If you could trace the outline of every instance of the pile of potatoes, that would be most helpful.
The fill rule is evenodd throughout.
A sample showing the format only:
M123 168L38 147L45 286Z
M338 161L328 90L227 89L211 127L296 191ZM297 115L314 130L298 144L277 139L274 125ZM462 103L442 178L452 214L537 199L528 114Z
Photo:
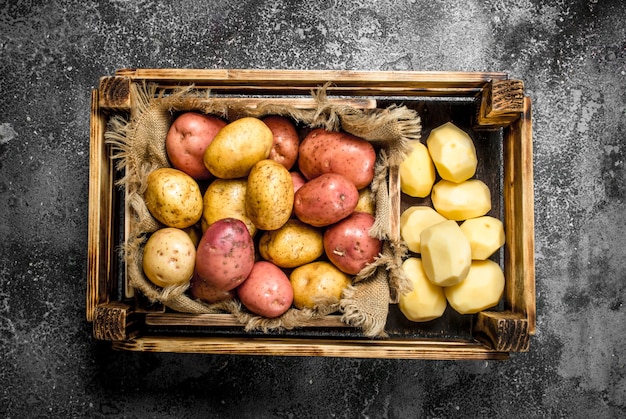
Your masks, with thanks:
M245 117L230 122L214 116L191 111L179 114L170 127L165 144L171 168L156 169L149 174L144 198L149 212L166 227L153 233L146 242L143 253L143 269L147 278L158 287L189 284L190 297L209 303L237 297L251 313L270 318L279 316L291 308L314 308L320 304L338 301L357 273L381 253L382 243L367 234L374 221L374 210L369 188L374 175L376 152L369 142L344 132L330 132L323 129L300 129L288 118L274 115L261 118Z
M497 305L503 294L505 282L502 270L498 264L489 259L506 241L502 221L487 215L491 208L491 196L488 186L474 177L478 161L474 144L470 136L452 123L448 122L432 130L425 144L416 141L410 153L400 167L401 192L414 197L424 198L430 195L432 206L411 206L402 213L400 219L401 237L414 255L405 260L402 267L413 285L413 290L399 297L399 309L409 320L417 322L429 321L442 316L448 304L460 314L472 314Z

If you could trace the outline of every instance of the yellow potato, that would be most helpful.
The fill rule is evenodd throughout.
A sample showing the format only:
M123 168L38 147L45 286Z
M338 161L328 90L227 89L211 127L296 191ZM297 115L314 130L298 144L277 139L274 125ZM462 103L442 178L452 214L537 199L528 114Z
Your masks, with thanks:
M490 260L473 261L467 277L459 284L445 288L444 293L449 303L454 310L461 314L471 314L476 313L497 305L503 295L505 284L504 274L498 264Z
M202 195L196 181L190 176L179 170L171 168L161 168L152 171L147 177L147 187L144 198L147 207L151 214L159 221L169 227L182 228L190 227L200 220L203 210Z
M323 243L323 236L321 230L304 223L292 217L282 227L277 230L269 231L264 232L259 241L259 250L260 254L265 260L269 261L282 268L294 268L312 262L321 256L324 252Z
M354 211L365 212L375 216L375 202L370 188L366 187L358 191L359 193L359 197L356 208L355 207Z
M438 181L432 189L431 198L435 210L448 219L453 220L460 221L485 215L491 210L491 196L490 191L487 185L478 179L471 179L460 183L456 183L445 180Z
M406 318L415 322L426 322L441 317L444 313L447 306L447 301L442 287L435 285L429 280L424 271L421 259L413 257L404 261L402 267L413 287L413 291L400 295L399 300L399 308Z
M473 141L467 133L450 122L448 122L432 130L427 140L427 147L434 164L441 178L452 182L459 183L471 178L476 173L477 161L476 151Z
M456 222L451 220L447 220L427 228L421 233L421 254L424 270L430 281L439 286L449 286L454 285L464 280L469 270L471 263L471 251L469 243L467 239Z
M294 200L294 190L291 175L283 165L273 160L266 159L256 163L248 175L245 203L246 213L256 227L262 230L275 230L283 226L291 216Z
M226 179L242 178L248 175L252 167L259 161L268 158L273 145L273 134L270 128L259 119L251 117L244 117L228 124L220 130L206 149L203 158L206 167L215 177Z
M484 260L488 258L498 250L505 242L505 234L502 222L494 217L486 216L465 220L460 226L462 231L469 241L473 260Z
M180 229L167 227L158 230L150 236L144 247L142 264L145 275L151 282L160 287L180 285L190 281L194 271L196 255L196 249L191 239L187 233Z
M351 277L342 272L331 263L324 261L318 261L303 265L293 270L290 276L290 281L294 292L293 302L294 306L299 309L308 308L314 308L319 305L336 303L341 299L343 292L351 283Z
M436 174L434 165L427 148L423 143L417 141L412 143L412 150L404 161L400 165L399 172L402 192L414 197L418 197L423 198L429 195L436 178Z
M235 218L244 222L252 238L256 234L257 228L248 216L246 212L245 203L245 199L247 187L247 179L242 178L240 179L215 179L207 188L203 197L203 212L202 219L205 231L208 226L221 219L228 218Z
M400 230L401 236L410 251L417 253L421 253L421 243L420 236L423 230L433 225L437 224L446 220L446 218L436 212L433 208L426 206L413 206L406 209L400 216Z

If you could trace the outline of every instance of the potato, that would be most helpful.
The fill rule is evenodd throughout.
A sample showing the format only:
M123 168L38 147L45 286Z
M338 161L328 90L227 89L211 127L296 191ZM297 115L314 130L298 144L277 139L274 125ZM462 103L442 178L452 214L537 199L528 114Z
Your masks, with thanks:
M211 224L203 235L196 253L196 272L200 278L215 288L227 291L235 288L246 279L252 269L255 259L254 243L243 221L233 218L226 218Z
M294 189L294 193L301 187L306 183L306 180L301 173L295 171L291 171L293 172L290 172Z
M277 115L265 117L261 120L269 127L273 134L273 144L268 158L282 164L288 171L292 168L297 160L298 156L299 142L299 138L298 133L294 124L289 118Z
M188 235L192 241L192 242L197 249L198 245L203 233L201 227L200 228L197 224L183 229Z
M424 144L418 141L413 141L411 144L411 151L399 167L399 173L402 192L410 196L423 198L429 195L436 179L436 174L434 165L427 148Z
M362 189L370 184L374 176L376 153L372 144L365 140L345 132L331 132L321 128L317 128L311 131L302 141L299 148L298 166L303 175L310 180L315 178L325 173L336 173L344 176L354 183L357 189Z
M144 195L146 205L151 214L160 222L170 227L181 228L187 228L199 221L203 211L202 196L197 182L190 176L179 170L171 168L158 168L149 174L147 180L147 188Z
M473 314L497 305L502 297L504 291L505 283L504 275L499 265L491 260L486 260L482 261L473 261L469 270L467 277L459 284L445 288L444 292L448 302L453 309L461 314Z
M484 260L488 258L498 250L505 242L505 234L502 222L496 218L488 216L479 217L467 220L460 225L461 230L467 238L470 244L472 257L473 260Z
M314 309L316 306L336 303L341 299L343 292L351 283L351 278L330 263L325 261L318 261L303 265L293 270L290 276L290 281L294 292L293 302L294 306L299 309L307 308Z
M246 213L255 226L262 230L275 230L283 226L291 216L294 202L293 182L289 171L279 163L269 159L265 159L254 165L247 179L245 202Z
M471 251L469 243L467 239L456 222L451 220L446 221L436 224L423 230L421 234L421 254L423 267L429 280L436 285L441 286L449 286L454 285L464 280L469 270L471 263Z
M237 294L242 304L251 312L264 317L271 318L277 317L283 314L291 307L293 300L293 290L288 277L278 266L266 261L257 261L247 279L237 288Z
M323 238L324 250L329 260L340 270L350 275L357 275L367 264L372 263L382 250L382 242L378 239L369 235L368 232L373 225L375 220L372 215L364 212L353 212L349 216L326 228Z
M354 211L365 212L370 214L375 215L375 201L370 187L366 187L359 190L359 197L356 208L355 207Z
M226 122L215 116L203 114L196 112L186 112L181 114L177 117L169 128L165 142L167 154L173 167L178 169L186 173L197 180L205 180L209 179L213 176L207 169L204 164L203 157L206 149L221 128L225 126Z
M423 230L433 225L437 224L446 220L446 218L441 215L432 208L428 206L413 206L406 209L400 216L400 233L409 250L416 253L421 253L421 241L420 237Z
M282 227L276 230L264 232L259 241L259 252L262 258L273 263L282 268L294 268L312 262L321 256L324 252L322 232L319 229L292 218L287 221Z
M211 224L223 218L234 218L239 219L244 222L251 236L254 237L258 229L247 214L245 201L247 186L247 178L233 179L219 179L219 178L210 183L203 196L203 210L202 219L205 225L204 231Z
M258 118L244 117L230 123L221 129L207 148L203 156L203 160L206 167L215 177L226 179L231 179L244 177L248 175L252 167L260 160L267 159L270 154L273 143L273 134L269 127Z
M441 180L434 185L431 195L432 204L436 211L448 219L453 220L460 221L485 215L491 210L491 197L489 187L478 179L471 179L464 182L456 183L445 180Z
M427 139L427 147L434 164L441 178L455 183L459 183L469 179L475 174L477 165L477 159L475 147L473 141L467 133L452 123L448 122L432 130Z
M191 239L187 233L180 229L167 227L160 229L153 233L149 238L144 246L143 253L142 267L146 276L151 282L160 287L164 287L184 284L190 280L193 274L194 270L196 255L196 250Z
M198 299L204 302L211 304L235 298L236 294L235 290L225 290L217 288L204 280L195 272L191 280L189 290L190 295L195 299Z
M326 173L309 181L304 185L295 193L294 206L294 211L298 219L308 224L318 227L326 226L334 223L350 215L354 210L358 202L359 194L357 189L351 181L342 175L333 173Z
M423 268L422 262L420 258L411 257L403 262L402 268L412 285L413 291L399 295L399 308L408 320L415 322L424 322L433 320L442 316L447 306L447 302L443 288L432 283L428 278Z

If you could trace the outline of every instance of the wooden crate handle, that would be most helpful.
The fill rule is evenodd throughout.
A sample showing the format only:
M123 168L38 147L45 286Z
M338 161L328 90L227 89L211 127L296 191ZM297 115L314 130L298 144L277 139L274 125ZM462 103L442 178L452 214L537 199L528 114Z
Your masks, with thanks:
M97 340L116 341L128 341L139 335L140 322L139 316L130 305L119 302L109 302L96 307L93 322L93 335Z
M524 102L524 81L511 79L512 80L492 80L486 84L481 95L479 107L478 106L475 129L498 129L509 125L519 118L523 112Z

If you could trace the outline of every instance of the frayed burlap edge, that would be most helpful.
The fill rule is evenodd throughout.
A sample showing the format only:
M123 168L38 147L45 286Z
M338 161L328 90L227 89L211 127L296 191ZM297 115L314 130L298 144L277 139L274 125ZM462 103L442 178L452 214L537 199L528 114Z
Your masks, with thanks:
M420 140L421 122L418 113L403 106L392 106L383 110L363 110L344 105L337 105L328 100L326 93L329 84L311 93L317 105L315 109L301 109L273 103L261 103L254 107L222 101L210 101L210 91L196 91L192 86L177 89L166 93L153 84L133 83L131 87L131 114L129 120L115 115L110 121L105 137L112 150L112 157L117 163L116 167L124 173L118 184L126 188L128 205L132 218L132 229L123 250L127 265L127 275L131 286L141 292L151 301L158 301L176 311L191 313L231 313L245 326L245 330L278 330L295 328L305 322L341 310L344 323L361 328L366 336L383 337L389 302L397 302L397 296L411 287L400 267L407 248L400 242L392 241L389 220L388 168L392 165L398 165L407 155L410 140ZM145 278L142 268L142 248L148 234L162 227L150 214L143 199L147 175L156 168L169 166L164 146L164 140L174 112L191 110L213 114L232 120L245 116L260 117L271 114L287 116L312 128L321 127L331 131L343 130L367 140L379 147L379 157L376 164L376 175L371 187L376 204L376 222L369 234L384 241L384 249L377 259L361 271L339 301L323 302L314 309L300 310L293 308L278 318L270 319L250 314L235 299L210 305L185 295L188 285L160 289L154 286ZM153 130L155 124L157 132L149 147L136 147L132 140L149 125ZM373 304L365 304L367 299L372 300L373 293L378 296Z

